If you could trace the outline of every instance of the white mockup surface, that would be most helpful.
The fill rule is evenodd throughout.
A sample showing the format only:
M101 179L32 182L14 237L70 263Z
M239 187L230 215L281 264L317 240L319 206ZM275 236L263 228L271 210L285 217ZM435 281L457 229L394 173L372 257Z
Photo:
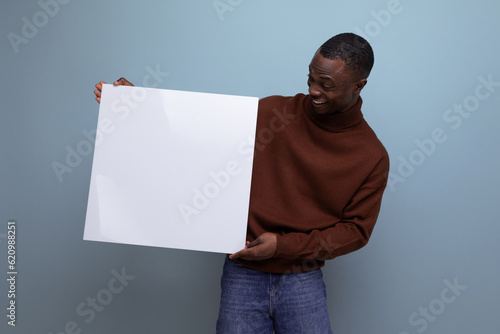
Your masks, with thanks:
M245 243L258 102L259 98L123 86L103 85L100 107L84 235L84 240L98 241L225 253L232 253L243 248Z

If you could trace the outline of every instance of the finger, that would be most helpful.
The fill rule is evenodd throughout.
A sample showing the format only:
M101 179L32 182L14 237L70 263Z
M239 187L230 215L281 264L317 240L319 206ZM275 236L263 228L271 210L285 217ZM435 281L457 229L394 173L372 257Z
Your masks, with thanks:
M246 241L245 243L245 247L239 251L229 255L230 259L233 259L240 258L247 255L249 251L247 250L249 247L250 241Z
M95 91L94 89L94 93L97 97L101 97L101 91L97 89Z
M229 258L233 260L239 258L240 256L240 251L229 255Z
M102 90L102 85L107 83L103 81L100 81L100 82L95 85L95 86L98 90Z
M99 104L101 99L100 98L100 97L96 97L95 99Z
M234 254L229 255L230 259L244 258L248 255L249 251L246 247L245 248L239 251L234 253Z
M132 83L131 83L127 80L124 78L122 77L120 78L113 83L116 86L120 85L133 86Z

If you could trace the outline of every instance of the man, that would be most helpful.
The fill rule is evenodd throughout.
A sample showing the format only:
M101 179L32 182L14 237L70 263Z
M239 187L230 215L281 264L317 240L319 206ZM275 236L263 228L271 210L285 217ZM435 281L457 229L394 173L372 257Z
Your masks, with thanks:
M366 83L374 61L373 52L368 42L361 37L350 32L333 36L317 50L310 64L308 77L309 95L299 94L292 97L272 96L260 100L259 106L248 223L247 244L245 248L226 257L221 283L222 290L217 333L299 333L331 333L324 284L321 271L324 261L359 249L367 243L377 218L389 171L389 161L387 152L361 114L362 101L360 94ZM100 101L102 82L96 85L96 100ZM113 84L132 85L122 78Z

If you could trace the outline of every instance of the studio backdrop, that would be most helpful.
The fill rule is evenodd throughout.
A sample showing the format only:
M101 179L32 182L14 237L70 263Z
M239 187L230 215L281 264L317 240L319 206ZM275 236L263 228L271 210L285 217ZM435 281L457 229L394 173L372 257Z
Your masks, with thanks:
M499 333L500 289L498 202L500 198L499 154L500 132L499 2L494 0L463 1L441 0L312 1L284 0L96 1L42 0L38 1L3 1L0 7L1 42L0 203L1 333L92 333L214 333L218 310L223 254L89 241L83 240L94 145L106 135L96 131L99 106L94 99L94 85L101 80L109 83L123 76L138 86L199 92L260 97L306 93L308 66L317 48L330 37L341 32L355 32L370 41L375 53L375 65L363 93L363 114L389 152L391 162L390 175L379 218L367 247L331 261L323 268L333 329L336 334Z

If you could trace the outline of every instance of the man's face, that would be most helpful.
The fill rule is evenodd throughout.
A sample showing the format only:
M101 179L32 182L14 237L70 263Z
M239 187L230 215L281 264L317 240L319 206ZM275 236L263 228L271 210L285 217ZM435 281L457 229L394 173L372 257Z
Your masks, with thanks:
M313 106L316 113L321 114L328 114L344 112L351 108L357 102L360 91L366 83L367 79L355 80L353 79L351 71L345 69L345 62L341 60L335 59L334 60L326 58L317 52L310 63L308 79L309 93L313 100Z

